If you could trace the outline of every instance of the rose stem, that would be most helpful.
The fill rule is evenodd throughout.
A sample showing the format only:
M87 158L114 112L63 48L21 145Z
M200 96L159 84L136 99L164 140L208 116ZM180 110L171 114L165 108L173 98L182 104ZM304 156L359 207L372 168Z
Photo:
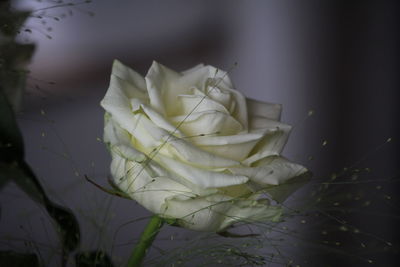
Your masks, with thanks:
M143 260L145 256L147 251L151 245L161 228L164 223L164 220L156 215L154 215L150 220L147 225L140 237L139 241L135 247L128 261L128 267L136 267L140 266L140 265Z

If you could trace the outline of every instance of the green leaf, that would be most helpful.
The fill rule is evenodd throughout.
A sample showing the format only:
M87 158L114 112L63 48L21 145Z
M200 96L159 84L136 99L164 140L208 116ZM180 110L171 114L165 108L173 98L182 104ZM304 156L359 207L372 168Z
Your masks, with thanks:
M0 251L0 266L9 267L27 267L25 266L33 267L37 267L41 266L38 259L37 255L28 253L21 253L10 251Z
M81 252L77 253L75 257L76 267L111 267L113 266L112 262L106 253L105 253L101 251L90 251L88 252Z

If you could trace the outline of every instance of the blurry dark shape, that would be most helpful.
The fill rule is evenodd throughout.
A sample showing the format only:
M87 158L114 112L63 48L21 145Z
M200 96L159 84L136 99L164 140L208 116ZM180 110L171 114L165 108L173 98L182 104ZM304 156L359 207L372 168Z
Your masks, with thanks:
M76 267L113 267L113 265L110 258L109 257L105 252L101 251L97 250L99 251L80 252L75 255L75 257Z
M10 163L19 159L24 158L23 139L16 122L14 113L7 99L2 86L0 85L0 147L0 162ZM0 183L0 189L1 187L1 181Z
M23 145L21 135L15 121L15 118L10 106L0 86L0 105L2 113L0 115L0 128L1 132L0 137L1 150L0 161L0 188L4 186L7 182L12 181L18 185L31 199L44 206L49 214L58 225L57 230L61 238L63 249L63 261L66 262L68 257L69 252L73 251L78 246L80 239L80 232L78 223L71 211L66 208L54 203L49 199L32 170L24 160Z
M19 68L19 64L27 61L32 56L34 45L20 45L14 41L15 36L18 32L18 29L29 14L26 12L11 12L9 6L9 2L1 3L1 10L0 25L3 35L1 35L0 72L0 189L5 186L8 182L12 181L16 184L34 201L44 206L49 214L57 224L57 230L61 239L63 251L63 266L65 266L70 252L74 250L78 246L80 239L80 232L78 222L70 210L55 203L50 200L33 172L24 159L24 148L22 136L17 124L14 113L19 103L20 97L25 87L25 76L26 72ZM0 266L18 266L18 262L21 257L12 257L6 256L7 263ZM33 263L28 266L35 266ZM10 263L15 261L15 265Z
M33 54L35 46L32 44L21 44L15 41L15 39L21 27L30 14L29 12L14 11L10 7L10 1L0 2L0 83L6 96L11 104L14 110L18 110L25 87L26 77L27 71L24 67L30 60Z
M27 267L25 266L34 267L40 267L39 259L38 259L37 255L29 253L18 253L11 251L0 251L0 266L9 267Z
M325 60L317 74L324 92L319 98L320 103L326 101L323 109L326 113L326 120L318 126L327 133L323 138L329 140L324 149L329 152L330 160L317 168L325 168L328 179L315 186L317 209L313 214L319 223L313 225L313 231L321 244L322 252L314 257L319 259L319 265L328 266L363 266L375 264L381 266L396 266L398 261L399 219L398 199L399 187L399 142L386 143L387 138L399 136L398 117L399 111L397 102L399 98L398 60L399 46L399 1L336 1L317 6L313 13L320 14L317 36L321 36L325 44L318 57Z

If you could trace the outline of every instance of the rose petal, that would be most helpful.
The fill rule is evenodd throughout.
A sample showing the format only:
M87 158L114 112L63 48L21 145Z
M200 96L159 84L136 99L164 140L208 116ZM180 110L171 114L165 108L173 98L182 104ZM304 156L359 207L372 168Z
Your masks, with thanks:
M217 87L220 87L233 88L233 85L229 77L228 72L221 70L209 65L205 66L208 72L207 78L210 78L214 80Z
M196 95L178 95L179 99L178 99L181 104L181 108L179 116L180 115L185 115L190 114L195 112L212 111L217 111L225 113L229 115L230 114L228 110L221 104L213 100L205 95L206 96Z
M112 90L113 88L117 88L121 90L128 99L137 99L146 104L149 100L147 93L147 92L142 90L126 80L123 79L113 74L112 74L110 78L110 83L109 90Z
M177 157L181 160L189 164L200 166L203 168L218 168L238 165L240 162L227 158L221 157L203 150L193 145L192 143L178 137L172 135L163 129L159 127L153 122L147 118L142 114L136 114L136 129L130 133L134 136L135 145L144 152L150 155L154 152L163 154L163 155L171 157Z
M228 110L230 110L233 101L232 100L232 94L228 91L219 89L218 87L210 86L208 86L206 90L207 90L207 96L213 100L221 104Z
M163 154L171 157L178 158L184 163L188 164L202 168L210 169L221 168L232 166L240 165L240 162L227 158L221 157L215 154L207 152L187 141L182 139L176 138L168 138L168 144L161 151Z
M152 108L156 110L162 114L172 116L180 113L180 106L178 102L176 104L177 96L183 94L188 94L193 87L200 88L204 87L205 82L208 76L207 77L208 67L199 67L190 71L180 74L154 61L145 78Z
M258 101L253 99L248 98L246 99L248 111L250 121L252 117L264 117L268 119L279 121L281 115L282 105L265 102Z
M278 221L282 213L282 209L279 207L269 205L263 201L234 199L218 194L200 198L183 200L181 199L172 197L166 201L165 211L163 214L169 217L177 218L182 226L193 230L218 232L223 230L234 223L242 221L247 222L266 221L264 220L274 221Z
M248 113L247 108L246 99L243 95L243 94L236 90L228 88L224 89L228 91L233 95L234 100L232 102L236 103L235 104L234 109L232 113L232 116L238 120L243 126L244 130L248 130Z
M235 201L227 212L224 221L222 222L218 231L225 229L231 225L237 222L242 222L249 223L270 221L271 222L278 222L282 215L282 207L278 206L273 206L269 205L268 201L262 200L241 200Z
M213 171L208 170L195 167L181 162L182 161L177 160L161 155L163 154L158 154L154 157L156 161L166 168L170 169L171 171L188 180L192 183L205 188L214 188L223 187L241 184L245 183L249 180L246 176L240 175L234 175L221 172Z
M266 127L264 129L266 133L260 141L255 145L248 158L243 161L243 164L250 165L254 162L262 158L273 155L279 155L282 151L287 141L289 134L291 130L291 126L286 124L281 123L273 120L266 119L264 122L266 123Z
M203 112L192 112L189 116L185 115L177 116L169 118L171 122L178 126L184 132L189 136L204 135L210 134L227 135L232 135L236 134L242 130L242 126L239 122L229 115L223 112L215 111L205 111Z
M222 222L224 221L226 211L231 207L230 197L219 195L211 195L213 196L182 200L183 199L173 197L167 200L162 215L164 216L178 219L178 223L182 226L189 229L200 231L211 231L215 232L219 230Z
M216 193L218 189L212 188L207 189L191 182L187 179L165 168L158 163L159 159L159 155L156 157L149 157L143 153L131 147L130 147L120 145L111 147L112 155L122 161L122 163L129 165L129 166L122 175L118 176L113 175L116 184L128 194L133 194L139 189L133 185L137 180L144 179L148 179L142 177L147 175L153 178L161 177L165 177L171 180L189 188L192 193L198 196L204 196ZM129 183L122 186L124 179L128 179Z
M143 110L152 122L159 127L167 131L171 134L180 136L182 137L183 135L179 129L168 121L160 114L156 111L154 110L150 107L146 105L142 104L141 106Z
M130 101L126 93L121 87L117 86L110 86L104 98L101 102L101 106L112 116L112 120L116 121L120 127L126 130L131 133L135 131L135 126L137 122L137 117L133 116L131 109Z
M178 137L172 135L165 130L159 127L145 116L140 113L133 115L135 126L131 132L133 145L143 152L151 156L153 153L160 153L170 157L177 157L189 164L200 166L203 168L218 168L239 165L239 162L210 153L195 146L192 143Z
M106 113L105 112L105 116L104 137L104 142L109 145L118 145L116 144L130 145L130 135L127 131L123 129L112 119L110 114Z
M282 157L276 156L270 156L253 163L253 167L233 167L228 169L232 172L237 175L244 175L250 178L251 181L261 185L277 185L282 184L294 177L298 176L307 171L307 169L300 165L291 162L287 160Z
M150 100L151 107L156 110L161 114L166 115L166 105L175 101L175 96L185 91L181 91L188 88L181 88L176 82L179 78L182 75L154 61L153 62L145 78L148 92Z
M139 74L119 61L118 60L114 60L112 70L112 74L127 82L131 84L135 87L143 91L147 90L146 89L145 79Z
M222 157L238 161L245 159L257 143L265 134L263 133L250 133L248 134L241 134L229 136L207 136L195 137L190 140L195 144L200 147L204 150Z
M123 191L128 194L140 204L152 212L158 214L162 212L162 208L167 198L178 197L182 199L194 197L195 195L192 190L181 184L172 180L167 177L157 176L159 177L152 176L145 170L141 171L138 176L138 173L142 165L128 160L116 154L113 154L113 159L111 165L111 172L118 187Z

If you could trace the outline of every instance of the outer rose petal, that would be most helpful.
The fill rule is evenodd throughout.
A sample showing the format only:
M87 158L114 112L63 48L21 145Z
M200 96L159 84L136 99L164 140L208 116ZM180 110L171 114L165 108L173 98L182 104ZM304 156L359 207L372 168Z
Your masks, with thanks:
M245 222L250 223L266 221L277 222L280 220L282 213L282 207L278 206L272 206L267 203L266 204L264 199L259 200L240 200L235 202L228 211L224 220L220 226L220 230L224 229L229 226L237 222Z
M130 68L126 66L119 61L118 60L114 60L113 64L112 73L114 75L125 81L130 83L133 86L143 91L146 90L146 86L144 78L139 74Z
M104 98L101 102L101 106L112 116L112 119L116 121L120 126L126 130L131 133L135 131L135 126L137 119L136 117L132 116L131 107L130 101L125 91L118 86L113 86L113 83L109 88Z
M282 105L258 101L253 99L247 98L246 100L247 104L248 112L250 120L254 117L262 117L273 120L279 121L282 109Z
M283 149L287 141L289 134L291 130L291 126L289 125L265 119L264 124L265 122L267 126L263 129L269 129L268 131L253 149L251 153L248 158L242 162L246 165L250 165L254 162L268 156L279 155Z
M141 182L138 180L148 179L145 177L149 176L154 179L158 177L164 177L190 189L190 191L184 191L190 193L190 195L203 196L213 194L217 192L217 189L213 188L207 189L191 182L183 177L166 169L154 160L150 160L146 155L130 147L122 146L111 146L111 150L115 164L122 165L124 166L124 172L118 173L112 173L117 186L133 198L138 189L142 188L134 185Z
M215 188L224 187L246 183L248 180L247 176L229 174L221 172L203 169L202 168L194 167L176 160L159 154L154 159L166 168L168 167L171 171L177 175L182 177L188 180L192 183L197 185L203 188Z
M128 194L142 205L154 213L159 214L163 212L162 207L167 199L171 197L189 198L194 196L192 190L179 183L172 180L167 177L157 176L159 177L152 177L147 170L142 170L139 175L137 175L142 166L142 165L126 159L116 154L113 154L113 158L111 166L111 172L119 188Z
M258 184L263 185L277 185L282 184L294 177L298 176L307 171L303 166L293 163L281 157L275 156L270 156L262 159L253 164L253 167L239 167L229 168L232 172L238 175L244 175L250 178L250 180Z

